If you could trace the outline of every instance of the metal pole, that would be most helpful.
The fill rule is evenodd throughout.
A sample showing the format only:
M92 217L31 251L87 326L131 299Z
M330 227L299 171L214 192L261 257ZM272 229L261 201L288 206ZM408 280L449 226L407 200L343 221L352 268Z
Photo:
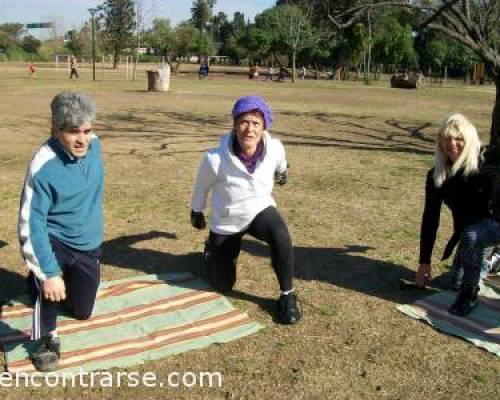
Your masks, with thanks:
M95 19L95 15L96 9L89 9L90 14L91 12L92 32L92 56L93 76L93 80L95 83L96 79L96 65L95 67L96 61L96 34L95 30L96 28Z

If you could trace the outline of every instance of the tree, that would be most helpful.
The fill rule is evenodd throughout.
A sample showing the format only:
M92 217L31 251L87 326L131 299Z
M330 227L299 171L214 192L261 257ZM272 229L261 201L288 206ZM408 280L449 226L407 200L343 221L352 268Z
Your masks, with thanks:
M247 56L248 52L245 44L246 38L243 37L247 34L247 31L244 14L240 12L235 12L233 16L233 20L226 25L221 26L221 38L222 44L219 51L219 55L224 55L229 57L239 64L242 59Z
M176 31L176 54L182 56L188 56L195 53L196 45L196 39L198 31L191 23L187 22L183 22L177 26Z
M209 4L207 0L196 0L192 2L191 12L192 16L191 20L194 26L200 30L206 30L208 27L211 15L211 9Z
M215 16L213 16L212 21L211 27L212 33L212 37L216 50L219 55L225 55L223 49L225 43L229 37L232 31L232 28L227 16L224 12L220 12Z
M258 25L248 26L243 35L239 38L238 43L241 47L240 57L247 57L254 60L261 60L269 56L277 48L273 48L273 34L267 30L258 27Z
M240 35L244 32L246 28L245 17L244 13L238 12L234 12L232 24L234 34L239 35Z
M135 16L134 1L132 0L106 0L101 7L103 17L105 22L104 26L106 34L107 43L113 54L113 68L117 68L119 57L122 51L130 45L133 33L136 26Z
M21 37L25 32L24 25L19 23L6 23L1 25L0 26L0 31L6 33L9 38L16 44L20 43Z
M374 37L373 54L375 63L400 66L406 68L418 65L418 56L413 46L412 29L410 25L406 24L404 20L399 13L380 13L375 20L374 31Z
M75 30L71 31L72 33L66 42L66 46L69 51L70 52L77 57L88 56L92 56L91 47L92 40L91 35L91 26L87 21L79 31Z
M7 49L14 46L20 46L21 42L21 37L25 31L23 24L17 23L6 23L1 25L0 26L0 48Z
M42 44L40 40L36 39L33 35L28 35L24 37L23 38L21 45L21 46L25 52L30 53L36 54L41 45Z
M296 78L296 61L298 52L313 45L319 39L319 35L312 27L308 19L308 15L303 13L300 6L289 4L285 4L267 10L255 18L257 27L266 32L270 39L270 47L278 48L283 52L289 53L292 64L292 83Z
M335 0L325 0L329 20L338 28L344 28L351 25L360 18L369 10L378 10L390 7L406 8L414 11L418 24L417 29L427 28L441 33L447 37L459 42L473 51L479 58L485 62L488 71L494 80L496 87L496 96L492 114L492 120L490 134L490 143L497 148L500 154L500 54L498 48L500 41L498 26L500 18L500 0L483 0L479 1L461 0L453 0L393 1L383 1L363 0L351 1L349 5L342 8L335 7Z
M203 57L207 57L211 54L213 54L214 47L212 39L208 32L198 31L195 37L194 46L193 51L197 54L200 61L200 63Z
M162 56L168 56L173 50L175 46L175 32L171 25L169 19L164 19L158 18L153 20L153 26L150 32L150 46L155 49L159 50Z

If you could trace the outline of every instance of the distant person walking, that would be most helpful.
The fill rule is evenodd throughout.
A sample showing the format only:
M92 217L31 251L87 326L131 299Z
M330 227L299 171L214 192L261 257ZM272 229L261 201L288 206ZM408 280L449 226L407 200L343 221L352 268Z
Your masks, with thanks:
M74 76L77 81L79 79L78 66L77 61L75 56L71 56L70 61L70 74L69 78L72 79L73 79Z
M36 67L33 62L30 62L28 66L28 69L30 78L34 75L36 71Z
M208 63L204 62L201 65L200 63L199 72L199 77L200 81L202 79L208 78L210 68L209 67Z
M258 64L254 64L251 69L251 79L256 80L260 79L259 78L260 72L260 68Z
M274 69L271 65L268 70L268 75L269 73L268 79L272 81L273 80L274 70Z

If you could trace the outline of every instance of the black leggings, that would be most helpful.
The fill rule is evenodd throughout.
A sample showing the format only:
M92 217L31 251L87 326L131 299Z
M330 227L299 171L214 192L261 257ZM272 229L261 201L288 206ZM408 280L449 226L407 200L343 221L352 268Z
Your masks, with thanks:
M236 264L240 252L241 240L246 233L259 240L266 242L271 248L271 261L278 280L281 291L287 291L293 289L293 250L291 238L286 224L274 206L270 206L259 213L245 231L234 234L224 235L210 231L208 242L205 250L204 257L209 283L219 292L226 293L232 289L236 280Z

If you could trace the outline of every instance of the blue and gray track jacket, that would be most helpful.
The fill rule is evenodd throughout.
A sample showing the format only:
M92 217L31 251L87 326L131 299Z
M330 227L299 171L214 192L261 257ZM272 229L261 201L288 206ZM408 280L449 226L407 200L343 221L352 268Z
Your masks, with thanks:
M66 151L56 138L50 138L37 152L29 165L21 198L19 218L19 236L21 251L29 269L41 280L60 275L61 269L53 252L49 237L53 237L75 250L88 251L99 247L103 239L103 216L102 207L103 185L103 170L99 139L94 134L85 158L76 158Z

